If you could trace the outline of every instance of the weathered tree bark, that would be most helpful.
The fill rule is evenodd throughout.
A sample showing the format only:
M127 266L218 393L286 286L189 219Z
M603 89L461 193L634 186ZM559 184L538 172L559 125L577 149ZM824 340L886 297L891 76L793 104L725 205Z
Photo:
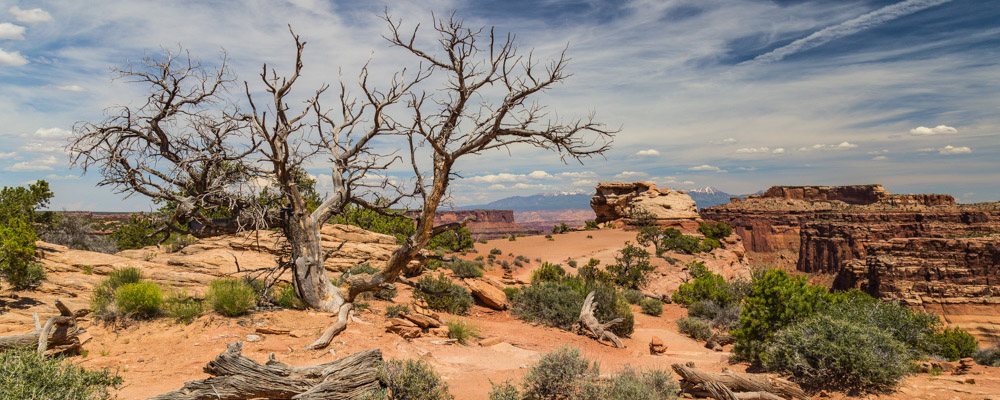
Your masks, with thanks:
M581 310L579 318L573 329L577 334L582 334L584 327L592 333L598 341L605 340L610 341L615 348L625 348L622 340L609 330L609 328L624 321L620 318L617 318L605 324L601 324L595 316L594 312L598 306L598 303L594 302L595 291L591 291L587 296Z
M60 315L51 317L47 320L44 326L39 326L39 320L35 317L36 328L28 333L4 336L0 336L0 350L18 347L35 347L40 354L44 354L48 349L56 349L60 351L69 351L77 349L82 345L78 336L85 331L77 326L74 314L59 300L55 300L55 307L60 310Z
M686 381L692 385L717 383L725 386L734 392L764 392L773 394L785 399L796 399L805 400L810 399L799 385L784 379L762 375L757 375L728 371L721 373L708 372L679 364L672 364L672 369Z
M719 333L717 332L710 337L707 341L704 347L716 351L723 351L723 346L735 343L735 338L728 334Z
M227 350L205 366L204 371L214 376L206 379L186 382L181 389L151 397L150 400L172 400L176 399L207 400L232 400L262 398L277 399L321 399L344 400L355 399L367 392L380 387L377 375L377 365L383 359L380 350L374 349L357 353L332 362L306 367L292 367L275 360L273 353L267 363L261 364L242 355L242 343L237 342L228 344Z

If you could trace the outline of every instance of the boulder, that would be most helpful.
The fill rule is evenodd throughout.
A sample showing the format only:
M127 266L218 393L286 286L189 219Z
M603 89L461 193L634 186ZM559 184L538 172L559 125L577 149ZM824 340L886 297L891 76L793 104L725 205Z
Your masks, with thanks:
M486 305L491 308L498 310L503 310L509 308L509 303L506 294L500 289L480 279L465 279L464 282L469 288L473 295L480 299Z
M663 354L667 349L667 347L662 340L662 339L657 336L653 336L649 344L649 350L651 355L656 355Z
M392 325L386 328L386 332L394 333L404 338L409 339L416 338L421 336L422 332L421 328L413 326Z
M660 223L674 224L684 221L693 221L699 218L694 200L686 193L658 187L651 183L643 182L633 183L599 183L596 188L596 194L591 200L591 207L596 215L596 222L600 223L625 219L629 218L635 211L643 211L649 213Z

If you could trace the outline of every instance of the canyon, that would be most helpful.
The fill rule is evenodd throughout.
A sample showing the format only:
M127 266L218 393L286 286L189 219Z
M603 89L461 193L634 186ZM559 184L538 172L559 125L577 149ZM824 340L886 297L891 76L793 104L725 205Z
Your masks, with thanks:
M834 186L775 186L761 194L732 199L729 204L701 209L703 219L728 223L742 239L747 252L780 267L783 262L802 272L830 277L832 288L839 290L858 288L878 297L897 300L917 308L938 313L949 323L962 327L987 343L1000 340L1000 291L996 286L1000 278L1000 203L957 204L952 196L935 194L891 194L880 185Z

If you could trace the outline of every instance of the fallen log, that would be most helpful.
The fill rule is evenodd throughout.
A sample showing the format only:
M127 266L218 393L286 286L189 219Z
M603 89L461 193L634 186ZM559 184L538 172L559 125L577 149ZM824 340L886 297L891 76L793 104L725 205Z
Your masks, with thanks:
M265 364L261 364L242 355L242 342L227 344L227 349L204 367L204 371L213 376L205 379L186 382L181 389L152 397L148 400L178 400L182 399L205 400L236 400L262 398L277 399L323 399L342 400L355 399L380 386L377 376L377 365L383 359L380 350L374 349L361 352L328 363L304 367L293 367L277 361L272 353Z
M717 332L710 337L707 341L704 347L710 349L714 351L723 351L723 346L735 343L735 338L728 334L723 334Z
M808 400L809 398L799 385L784 379L763 375L759 375L726 371L722 373L709 372L679 364L672 364L672 369L686 382L693 385L705 385L713 383L718 383L728 388L733 392L762 392L772 394L784 399ZM767 398L758 396L757 398Z
M594 313L599 304L594 301L595 292L591 291L587 296L581 310L578 321L574 324L573 331L579 334L583 334L583 328L587 329L595 336L598 341L605 340L610 341L615 348L624 348L625 346L619 337L609 330L609 328L619 323L623 322L623 318L617 318L605 324L601 324L596 317Z
M60 352L74 351L79 349L82 344L78 336L85 331L76 324L76 318L73 312L60 300L56 300L54 304L59 311L61 315L50 317L42 327L37 315L33 315L35 325L35 329L28 333L0 336L0 350L18 347L36 348L40 355L51 349Z

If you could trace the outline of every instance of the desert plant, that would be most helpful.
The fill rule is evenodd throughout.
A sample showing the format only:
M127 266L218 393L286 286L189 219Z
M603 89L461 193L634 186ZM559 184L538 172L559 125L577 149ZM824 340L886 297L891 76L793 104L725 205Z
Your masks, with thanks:
M680 332L688 336L697 340L704 341L708 339L712 336L713 332L708 321L698 318L685 317L679 319L676 321Z
M151 318L156 316L161 312L161 308L164 300L162 291L159 286L154 283L142 281L134 283L128 283L117 288L114 293L114 298L118 311L134 318Z
M123 379L116 373L108 369L96 370L88 370L68 362L64 362L58 357L44 357L31 349L23 348L14 348L0 351L0 398L5 399L34 400L74 400L113 399L112 390L121 387Z
M456 259L445 264L446 267L452 270L455 276L461 278L471 278L483 276L484 263L480 261L472 261L460 259Z
M501 290L505 293L506 298L509 300L514 300L515 297L520 293L520 289L516 287L505 287Z
M712 301L723 307L741 302L740 294L720 275L706 271L698 276L693 280L680 285L677 290L672 294L671 298L674 303L685 305L690 305L702 301Z
M282 308L289 309L304 309L305 307L304 303L298 297L292 284L282 283L273 285L270 292L272 292L271 296L275 304ZM374 292L376 295L380 292Z
M508 241L516 241L516 235L513 235L513 234L508 237Z
M895 339L905 344L914 351L914 356L939 354L939 346L935 338L936 333L940 330L940 318L934 314L915 310L902 304L876 299L866 293L856 290L852 290L845 292L835 293L834 304L822 312L841 319L854 321L871 325L889 332Z
M631 335L634 329L634 317L628 303L623 294L610 284L594 281L587 281L576 276L570 276L556 281L535 281L529 286L522 287L518 294L513 298L512 314L523 320L540 323L568 330L578 318L585 298L590 291L595 291L594 301L600 305L595 314L599 321L608 321L621 317L623 322L613 326L610 330L620 336L626 337Z
M143 275L140 269L133 267L127 267L111 271L99 284L94 287L91 298L91 310L94 316L99 320L107 322L113 322L119 318L129 316L119 310L115 298L118 289L123 286L138 283L143 281Z
M118 248L123 250L140 248L157 244L158 240L154 235L159 229L162 224L155 216L146 214L139 213L130 215L129 220L116 226L115 230L109 235L110 239L114 241Z
M410 312L410 307L406 304L393 304L388 306L387 305L384 315L388 318L393 318L398 317L400 312L406 314Z
M619 285L626 288L638 289L648 282L648 274L656 269L649 261L649 253L645 250L626 241L625 247L621 249L616 257L616 263L607 267L607 272L611 274L615 282Z
M567 263L568 266L572 268L577 268L578 262L575 260L569 260Z
M558 264L552 264L544 261L539 268L532 272L531 282L555 282L560 280L566 275L566 271Z
M995 367L1000 367L1000 343L996 343L993 347L977 351L973 357L976 362L980 365Z
M35 260L35 243L38 239L35 229L39 226L51 225L55 218L53 213L35 211L46 206L53 195L46 181L38 181L26 187L4 187L0 192L0 276L10 283L14 290L24 290L38 285L45 275L44 269Z
M656 215L649 211L645 209L639 208L633 208L629 211L628 218L628 223L633 226L640 227L653 226L656 222Z
M663 304L660 300L652 299L643 299L640 303L640 307L643 313L654 316L658 316L662 314L663 308Z
M531 367L525 375L522 382L524 400L555 400L571 398L581 380L599 375L598 365L590 362L583 357L579 349L563 347L555 351L543 355L537 363Z
M470 229L463 227L456 230L447 230L431 238L427 245L427 249L434 250L438 249L453 252L459 252L469 250L474 248L474 243Z
M698 232L702 233L707 238L717 240L721 240L729 236L733 233L733 228L724 222L719 222L714 224L709 222L700 222L699 225Z
M578 394L574 395L574 400L661 400L676 399L680 392L680 387L671 377L670 373L662 370L637 371L627 364L621 371L613 375L608 379L595 382L587 382L582 385Z
M440 377L429 364L422 360L390 360L383 363L378 367L377 374L379 380L384 385L387 393L383 392L380 397L376 396L370 397L377 399L408 400L451 400L455 397L449 393L447 384Z
M885 392L894 388L908 372L911 353L904 344L896 340L886 331L871 325L823 314L819 314L804 321L787 327L776 333L761 355L762 364L767 370L791 374L793 380L808 388L845 390L851 392Z
M569 226L565 223L560 223L560 224L553 226L552 231L553 234L561 234L569 231L570 230Z
M622 291L626 300L631 304L639 304L644 298L645 300L645 295L641 291L634 289L626 289Z
M711 300L704 300L693 303L687 307L688 317L699 318L709 321L713 327L723 330L728 330L738 322L741 309L741 305L739 303L722 306Z
M415 291L415 296L426 301L429 308L454 314L461 315L467 313L473 304L473 300L470 292L466 288L452 283L451 279L447 278L443 273L439 273L437 279L429 274L422 276L418 282L422 288L429 290L427 291Z
M971 357L976 354L978 347L978 342L975 337L959 327L954 327L950 328L946 328L941 332L934 335L934 341L937 346L937 354L951 361L956 361L962 358Z
M496 248L492 248L489 254L492 255L501 255L502 253L502 251L500 249Z
M171 292L166 298L163 305L163 310L166 315L181 323L188 324L200 315L203 311L203 303L198 299L192 298L187 295L185 290L180 292Z
M93 233L92 223L84 216L64 213L53 224L42 231L39 235L40 239L46 242L65 246L73 249L112 254L119 251L118 247L115 242L106 236Z
M451 321L447 323L448 331L448 337L451 339L456 339L458 343L465 345L473 339L481 338L478 327L463 320L458 321Z
M210 282L210 286L207 296L207 301L213 310L225 316L234 317L242 315L246 313L256 306L256 296L254 290L246 281L239 279L217 279Z
M599 226L597 222L593 220L588 220L584 222L585 224L585 229L588 230L594 230L599 229Z
M521 400L522 398L520 393L516 387L508 380L498 384L491 381L491 390L489 393L489 400Z

